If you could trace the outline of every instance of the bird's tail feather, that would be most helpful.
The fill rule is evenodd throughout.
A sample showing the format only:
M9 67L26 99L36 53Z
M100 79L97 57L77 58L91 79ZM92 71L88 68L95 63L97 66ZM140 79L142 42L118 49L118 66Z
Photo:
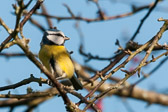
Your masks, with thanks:
M75 90L83 89L83 87L80 81L81 80L79 80L73 75L71 79L70 77L70 80Z

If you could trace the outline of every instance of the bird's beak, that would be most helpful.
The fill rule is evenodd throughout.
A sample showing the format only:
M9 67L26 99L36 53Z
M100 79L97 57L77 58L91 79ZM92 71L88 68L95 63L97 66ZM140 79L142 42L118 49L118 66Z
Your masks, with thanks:
M66 36L63 38L66 40L70 40L70 38Z

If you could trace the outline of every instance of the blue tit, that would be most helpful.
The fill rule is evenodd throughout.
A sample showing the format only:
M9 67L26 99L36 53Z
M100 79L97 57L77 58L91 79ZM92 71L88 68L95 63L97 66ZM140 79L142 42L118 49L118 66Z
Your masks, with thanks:
M55 29L50 29L46 31L45 30L41 43L41 48L39 52L39 58L43 65L54 75L57 80L65 79L69 79L71 82L75 90L78 90L83 88L82 84L81 83L74 75L74 66L69 53L66 49L64 45L65 41L68 40L69 40L69 38L65 36L63 32L59 30Z

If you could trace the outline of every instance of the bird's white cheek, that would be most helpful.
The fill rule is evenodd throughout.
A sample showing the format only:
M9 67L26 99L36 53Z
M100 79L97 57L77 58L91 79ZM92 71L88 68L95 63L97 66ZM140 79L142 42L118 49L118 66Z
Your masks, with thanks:
M64 38L62 37L52 35L48 35L47 38L49 40L58 45L62 45L64 42Z
M47 35L47 39L51 41L54 41L54 37L51 35Z
M57 37L54 43L59 44L57 45L62 45L64 43L64 39L61 37L58 38Z

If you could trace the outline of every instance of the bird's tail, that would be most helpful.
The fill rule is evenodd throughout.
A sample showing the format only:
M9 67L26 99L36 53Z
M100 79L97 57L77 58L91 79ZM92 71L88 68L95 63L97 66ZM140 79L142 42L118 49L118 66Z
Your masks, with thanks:
M83 89L83 87L80 81L81 80L79 80L73 75L71 79L70 77L70 80L75 90Z

